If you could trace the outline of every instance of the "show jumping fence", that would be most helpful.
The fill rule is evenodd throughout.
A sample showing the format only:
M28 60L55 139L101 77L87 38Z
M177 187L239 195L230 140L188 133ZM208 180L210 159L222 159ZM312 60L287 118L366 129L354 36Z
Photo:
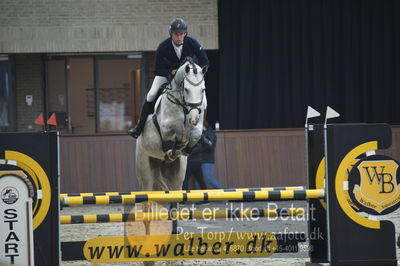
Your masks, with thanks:
M107 196L109 195L99 196L88 196L64 197L63 203L66 205L76 205L99 204L130 204L144 202L185 202L208 201L220 201L224 200L235 201L272 201L295 200L320 199L324 198L325 194L324 189L309 189L305 190L278 190L264 191L214 192L210 189L209 192L169 193L157 193L149 194L129 195Z
M154 194L158 194L162 193L167 194L179 193L183 193L200 192L200 193L207 192L242 192L262 191L283 190L303 190L307 188L303 186L288 186L286 187L272 187L250 188L238 188L224 189L202 190L183 190L161 191L142 191L120 192L101 192L93 193L89 192L85 193L60 193L60 200L62 203L65 197L74 197L78 196L82 197L89 196L114 196L131 195Z
M307 200L316 207L316 220L308 220L308 236L310 247L310 260L314 263L324 263L329 262L335 265L397 265L396 250L393 236L395 235L394 225L389 221L380 221L359 215L349 204L346 195L350 192L346 174L350 165L364 153L390 147L391 131L387 124L327 124L323 125L306 125L306 139L310 189L282 189L233 191L175 192L162 193L158 192L123 195L83 195L77 196L63 195L63 203L69 205L102 204L118 203L123 204L146 202L181 202L230 200L235 201L260 201ZM0 160L0 180L11 180L9 184L1 184L0 191L9 191L13 183L23 182L21 177L15 174L16 169L23 175L28 172L33 182L23 186L36 188L32 221L25 221L25 227L34 232L35 254L34 260L36 265L59 265L61 253L66 260L88 259L93 262L114 262L116 252L123 255L116 261L141 261L173 259L192 259L190 252L178 257L184 250L183 239L173 243L172 253L167 256L161 257L154 253L136 253L132 251L133 244L127 241L126 236L98 237L83 241L61 243L62 252L60 252L59 219L65 224L108 221L140 221L199 219L208 214L197 211L185 213L177 211L130 213L101 215L59 216L58 177L58 135L53 132L45 133L16 134L4 133L0 139L0 151L4 153L4 160ZM214 212L209 213L209 218L266 217L305 215L305 209L293 208L286 213L279 209L264 209ZM189 248L194 240L198 240L197 259L206 253L213 258L227 257L221 251L222 245L229 250L233 240L205 242L211 240L197 236L186 243ZM235 257L264 256L279 252L278 248L265 253L251 252L256 245L258 232L251 232L242 249L237 249L228 256ZM292 242L285 242L287 238L266 232L257 243L262 250L275 241L276 247L283 245L296 245L304 240ZM6 208L4 213L9 214L16 195L16 191L11 195L2 195L1 208ZM7 264L12 259L18 260L24 256L0 253L0 264ZM1 232L9 231L7 240L15 240L15 233L4 221ZM375 168L377 160L366 154L360 161ZM144 237L149 237L151 244L161 243L158 235L151 236L136 236L132 238L147 241ZM365 188L367 192L372 194L379 190L379 185ZM377 161L383 165L389 161L392 165L398 165L395 161L391 161L390 157ZM321 238L313 238L316 229L321 230ZM208 253L199 247L205 245L212 248ZM102 257L102 250L108 250L109 257ZM386 211L393 211L399 207L400 203ZM319 200L326 200L326 210ZM27 213L21 206L18 214ZM219 237L226 237L225 232L219 232ZM130 256L121 251L128 249ZM26 246L33 247L33 240ZM42 149L36 149L39 141ZM325 171L320 171L321 165L325 167ZM31 201L34 196L30 195Z

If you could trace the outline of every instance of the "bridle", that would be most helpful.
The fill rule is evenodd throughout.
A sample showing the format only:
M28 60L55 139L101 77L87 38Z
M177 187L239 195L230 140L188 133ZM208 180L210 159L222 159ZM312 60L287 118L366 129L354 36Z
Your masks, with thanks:
M200 102L196 103L188 103L186 102L184 90L185 90L185 80L193 86L199 86L204 80L204 74L199 82L195 82L190 79L187 74L190 70L184 73L184 77L179 84L175 81L175 77L172 81L169 82L162 93L166 94L166 98L172 103L177 105L181 107L185 115L189 114L192 110L197 109L201 115L201 107L203 103L204 93ZM160 136L163 151L166 152L169 148L167 142L163 140L159 123L158 122L157 115L153 113L152 119L155 126ZM193 72L197 75L197 69L193 63L189 61L192 66ZM177 89L173 89L171 85L173 81L177 85ZM175 96L175 92L179 92L179 97ZM182 123L186 125L186 117Z
M196 103L187 103L185 97L184 90L185 88L184 83L185 80L190 84L194 86L199 86L204 80L204 76L202 76L202 79L198 82L194 82L185 74L184 78L182 80L178 85L178 89L173 90L170 84L167 85L165 92L167 96L167 99L174 104L181 106L185 115L189 114L192 110L196 109L200 112L198 113L201 114L201 108L203 101L203 97L202 97L200 102ZM172 93L175 92L179 92L179 98L175 97L176 96ZM193 69L197 70L193 64Z

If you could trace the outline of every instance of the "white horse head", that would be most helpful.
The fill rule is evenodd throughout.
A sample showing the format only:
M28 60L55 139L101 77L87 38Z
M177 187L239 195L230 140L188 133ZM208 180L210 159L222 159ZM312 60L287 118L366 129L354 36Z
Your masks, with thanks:
M188 109L188 119L189 123L193 125L197 125L199 121L200 117L201 110L204 109L204 103L203 103L205 91L205 87L204 76L207 70L207 67L200 68L197 64L195 64L191 58L188 58L182 66L178 70L173 81L177 87L181 88L182 102Z

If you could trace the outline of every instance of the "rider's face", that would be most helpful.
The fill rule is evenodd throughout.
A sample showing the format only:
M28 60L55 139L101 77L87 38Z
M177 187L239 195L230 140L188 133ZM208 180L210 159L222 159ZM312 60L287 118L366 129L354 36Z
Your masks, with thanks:
M175 45L179 46L183 44L184 37L186 36L186 33L182 32L173 32L171 35L173 41Z

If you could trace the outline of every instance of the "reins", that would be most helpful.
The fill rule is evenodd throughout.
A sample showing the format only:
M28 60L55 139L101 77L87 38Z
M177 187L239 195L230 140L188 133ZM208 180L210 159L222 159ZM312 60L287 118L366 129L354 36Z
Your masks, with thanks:
M183 79L179 84L178 87L179 89L172 90L171 83L167 85L166 89L165 91L167 95L167 99L172 103L181 106L185 115L190 114L188 113L194 109L196 109L200 112L198 113L201 114L201 110L200 106L202 105L203 99L203 97L199 103L187 103L185 99L184 92L184 81L187 80L191 85L196 86L200 85L204 80L204 75L202 78L199 82L196 83L190 80L186 74L185 75ZM180 99L176 97L170 92L179 92L180 96L181 99Z

